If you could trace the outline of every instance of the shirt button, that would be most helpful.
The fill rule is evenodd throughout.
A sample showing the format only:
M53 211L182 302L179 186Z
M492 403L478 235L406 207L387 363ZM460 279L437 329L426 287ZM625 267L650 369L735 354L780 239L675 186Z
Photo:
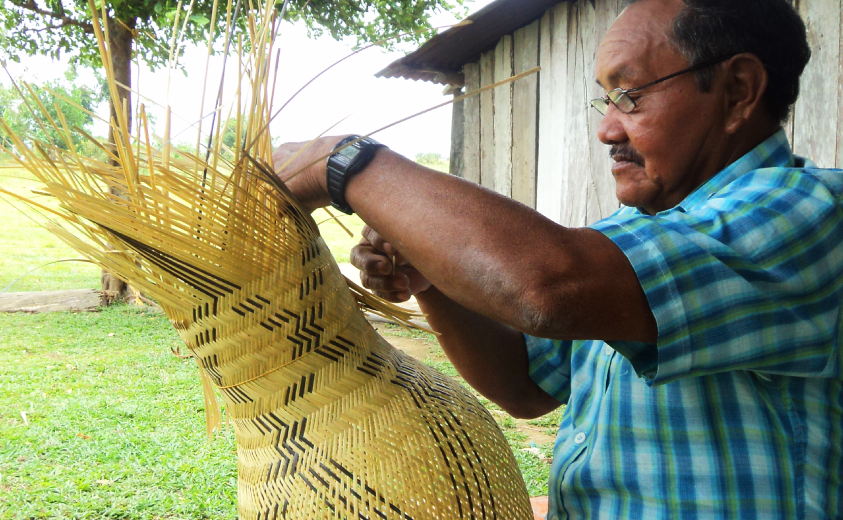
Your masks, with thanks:
M580 432L575 436L574 440L576 444L581 444L585 441L586 437L586 433Z
M605 344L603 351L605 355L610 356L611 356L614 351L614 349L607 344L606 346Z

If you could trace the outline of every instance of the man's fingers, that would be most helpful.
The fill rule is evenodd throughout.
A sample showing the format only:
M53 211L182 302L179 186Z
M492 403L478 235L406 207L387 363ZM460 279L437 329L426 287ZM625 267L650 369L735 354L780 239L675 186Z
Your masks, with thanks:
M350 263L359 270L364 273L386 275L392 273L392 262L388 257L374 249L373 246L361 243L353 248L350 253Z
M409 280L407 276L402 274L393 276L371 275L361 271L360 278L361 282L364 287L373 291L380 292L409 292Z
M381 292L375 291L374 294L385 300L389 302L396 303L402 303L410 299L410 291L390 292Z
M364 238L377 250L381 251L389 255L393 255L397 252L393 246L389 243L379 234L369 226L365 225L361 233Z

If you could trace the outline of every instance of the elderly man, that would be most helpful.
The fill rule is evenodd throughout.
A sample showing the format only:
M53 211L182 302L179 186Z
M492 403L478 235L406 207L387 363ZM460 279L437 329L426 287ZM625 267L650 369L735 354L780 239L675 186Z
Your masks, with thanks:
M803 23L785 0L643 0L630 4L605 35L597 56L596 75L607 96L591 102L604 116L598 130L600 140L611 147L620 211L583 230L562 227L521 205L468 182L428 170L374 143L359 145L329 169L315 158L331 153L339 138L318 140L281 172L282 177L310 164L288 184L310 209L331 203L354 209L368 225L352 256L365 285L396 302L415 295L453 364L473 387L517 417L535 417L567 403L554 453L550 485L550 518L812 518L843 517L843 389L840 338L843 289L843 172L816 169L808 160L793 156L781 126L797 96L799 77L810 56ZM301 145L289 144L278 149L277 160L289 158ZM391 258L394 253L399 265L393 276Z

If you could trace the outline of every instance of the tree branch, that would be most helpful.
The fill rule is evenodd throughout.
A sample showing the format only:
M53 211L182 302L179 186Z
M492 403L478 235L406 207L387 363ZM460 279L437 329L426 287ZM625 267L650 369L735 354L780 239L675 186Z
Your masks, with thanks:
M32 33L51 32L58 29L61 29L67 25L65 24L58 25L46 25L42 27L36 28L23 28L21 29L24 34L28 33Z
M39 8L34 0L8 0L8 2L17 7L43 16L48 17L60 22L60 25L48 26L52 29L70 26L76 26L81 28L85 34L94 34L94 28L92 24L75 19L67 15L64 11L63 4L61 7L60 12L56 12Z

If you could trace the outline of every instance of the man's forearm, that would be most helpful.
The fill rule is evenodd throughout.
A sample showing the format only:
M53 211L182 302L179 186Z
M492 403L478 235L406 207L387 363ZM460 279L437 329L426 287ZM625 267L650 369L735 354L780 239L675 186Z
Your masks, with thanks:
M348 182L344 198L361 218L376 230L445 295L465 307L531 335L560 339L593 339L656 342L656 324L635 272L621 250L602 234L587 228L572 229L560 226L526 206L457 177L427 169L387 149L380 149L367 167ZM289 143L276 150L275 159L278 165L287 163L280 173L290 189L309 210L329 204L324 162L319 158L329 154L339 138L322 138L301 155L304 143Z
M466 382L487 398L496 403L513 416L523 418L535 418L558 407L560 403L546 393L529 378L527 350L521 333L507 326L471 311L452 301L435 288L431 288L415 296L431 327L440 334L439 341L446 355Z
M358 215L400 250L403 255L450 298L478 312L523 330L533 322L536 304L528 300L536 269L549 273L537 260L547 253L548 242L554 241L562 228L518 203L461 179L430 170L387 150L381 150L367 169L349 183L345 197Z

